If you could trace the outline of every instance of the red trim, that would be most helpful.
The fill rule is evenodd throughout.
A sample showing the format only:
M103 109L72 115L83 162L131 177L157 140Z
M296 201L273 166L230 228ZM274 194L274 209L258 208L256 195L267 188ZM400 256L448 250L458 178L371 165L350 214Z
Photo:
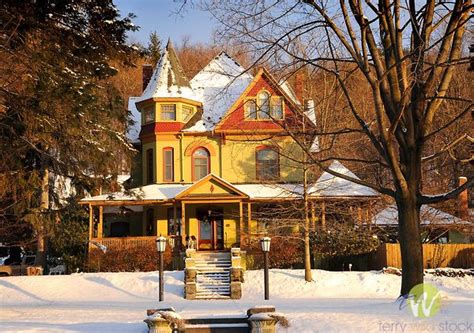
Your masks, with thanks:
M279 148L275 146L267 145L261 145L256 147L255 154L256 179L258 180L265 181L275 181L280 179L280 159ZM278 172L277 178L273 179L263 179L259 178L259 172L258 165L259 167L258 158L258 152L264 150L272 150L276 152L277 154L277 174Z
M164 147L162 150L162 154L163 178L163 182L174 182L174 148L172 147ZM171 151L172 155L171 159L171 166L172 170L171 179L166 179L166 161L165 154L167 151Z
M211 156L209 152L206 148L202 146L197 146L199 147L196 147L192 150L191 157L192 180L195 181L201 180L195 178L194 166L195 166L194 158L194 154L197 150L202 149L206 151L208 155L208 164L207 162L208 170L207 169L208 174L210 174L211 162Z
M170 132L175 133L181 131L185 124L177 121L170 121L166 122L162 121L162 122L149 123L149 124L142 125L140 133L140 139L141 137L156 133Z

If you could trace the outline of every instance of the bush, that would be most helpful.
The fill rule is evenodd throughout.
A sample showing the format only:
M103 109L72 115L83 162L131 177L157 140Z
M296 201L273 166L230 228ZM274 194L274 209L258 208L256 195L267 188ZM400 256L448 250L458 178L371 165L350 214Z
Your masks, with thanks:
M150 244L149 246L131 247L125 248L108 248L105 254L98 249L91 249L89 252L88 263L87 267L89 272L96 272L100 271L105 272L111 272L142 271L142 272L159 270L159 256L154 244ZM165 270L172 270L172 249L168 246L164 254L164 264Z
M304 245L302 240L297 234L296 237L289 235L287 236L276 236L272 237L271 247L269 254L269 264L271 268L280 268L284 269L293 268L303 268L304 252ZM261 249L260 240L256 239L251 241L249 247L246 249L247 253L247 269L261 269L264 267L263 258L263 254Z

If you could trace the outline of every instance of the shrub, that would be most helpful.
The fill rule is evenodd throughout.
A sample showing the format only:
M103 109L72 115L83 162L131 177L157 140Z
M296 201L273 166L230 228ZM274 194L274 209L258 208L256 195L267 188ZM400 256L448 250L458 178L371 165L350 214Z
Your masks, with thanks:
M273 236L272 239L269 255L269 264L271 268L299 268L303 267L304 245L302 240L297 233L296 237L291 235L285 236ZM247 253L247 269L259 269L263 268L263 255L259 239L252 239L248 248L246 249Z
M89 251L88 264L88 271L97 272L97 271L108 272L142 271L144 272L158 270L159 266L159 256L154 243L147 246L120 248L108 248L105 254L98 249L92 249ZM165 270L172 270L172 249L168 246L164 254L164 264Z

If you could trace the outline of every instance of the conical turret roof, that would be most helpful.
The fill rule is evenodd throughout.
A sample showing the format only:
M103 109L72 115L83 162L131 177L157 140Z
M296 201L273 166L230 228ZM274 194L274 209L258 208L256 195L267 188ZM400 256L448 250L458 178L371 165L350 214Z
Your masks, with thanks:
M146 88L141 96L137 100L137 102L143 101L151 98L176 97L181 97L197 101L201 101L197 97L192 88L188 79L185 74L175 50L170 39L169 39L165 50L153 73L153 74Z

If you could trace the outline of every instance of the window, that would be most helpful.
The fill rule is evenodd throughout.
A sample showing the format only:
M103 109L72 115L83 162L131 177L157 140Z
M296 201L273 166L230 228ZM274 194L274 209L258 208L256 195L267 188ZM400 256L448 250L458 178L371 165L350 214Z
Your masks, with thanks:
M181 216L182 216L181 212L181 208L176 208L176 224L174 223L174 219L173 212L174 208L168 208L167 214L168 226L168 235L181 235Z
M257 104L258 108L257 117L259 119L269 119L270 117L270 95L267 91L263 91L258 94L257 99Z
M174 104L165 104L161 105L161 120L170 121L175 121L176 119L176 105Z
M265 147L256 150L256 176L258 180L277 180L279 177L279 159L278 152L277 148L271 147Z
M245 111L245 118L248 119L253 120L257 119L257 108L256 103L254 99L249 99L245 101L244 109Z
M210 159L209 152L204 148L199 148L194 151L194 152L192 156L192 164L193 181L198 180L204 177L210 173Z
M283 98L280 96L275 96L271 98L271 108L270 113L272 118L275 119L279 120L283 119Z
M146 182L147 184L151 184L154 183L154 168L153 153L153 149L148 149L146 152L146 169L147 167L146 174L147 175Z
M155 120L155 108L156 107L152 106L144 109L144 122L145 124L154 122Z
M258 93L258 94L256 99L247 99L244 104L245 118L249 120L267 120L272 119L279 120L283 119L284 115L283 97L279 96L272 96L266 91L262 91Z
M173 148L169 147L163 149L163 180L166 182L173 182L174 180L174 152Z
M182 121L187 122L191 117L193 113L194 109L193 107L187 105L183 105L182 108Z

